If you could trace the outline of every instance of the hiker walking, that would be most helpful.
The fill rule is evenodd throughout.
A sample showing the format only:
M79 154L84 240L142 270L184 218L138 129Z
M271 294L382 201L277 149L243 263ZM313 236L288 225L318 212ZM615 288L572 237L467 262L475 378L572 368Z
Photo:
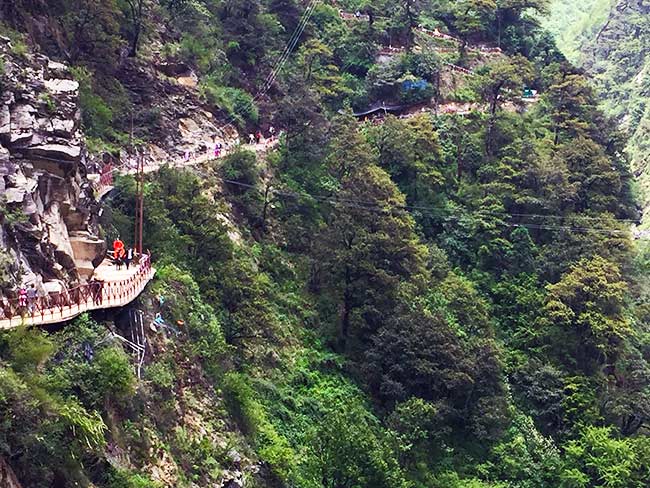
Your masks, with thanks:
M12 315L11 306L9 301L2 295L0 295L0 319L10 319Z
M103 287L103 282L94 278L90 283L90 287L94 305L101 305L103 301L102 293Z
M27 307L27 291L25 287L26 286L21 286L18 293L18 305L21 312L22 312L26 311Z
M124 259L124 261L126 265L126 269L128 270L131 262L132 262L134 256L134 252L132 248L129 248Z
M26 290L27 300L27 304L29 313L32 314L34 313L36 298L37 300L37 291L34 284L31 284L29 288Z
M123 264L126 257L126 253L124 244L119 236L113 241L113 257L118 271L121 270Z

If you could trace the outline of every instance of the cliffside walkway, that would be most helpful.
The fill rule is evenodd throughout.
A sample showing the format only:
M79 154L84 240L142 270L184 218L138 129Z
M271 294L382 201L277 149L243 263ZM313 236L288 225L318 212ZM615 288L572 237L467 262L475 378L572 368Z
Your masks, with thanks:
M74 318L85 312L101 309L107 309L125 306L136 299L143 291L147 284L153 279L156 270L151 267L150 255L142 255L137 264L131 266L128 271L123 267L120 271L113 265L106 261L97 268L93 281L65 291L44 297L39 297L22 305L18 299L8 300L4 299L0 304L0 330L14 328L21 325L38 326L64 322Z
M384 56L388 57L397 55L405 53L406 49L403 47L384 46L379 49L378 56ZM465 75L474 76L475 74L473 70L456 65L452 63L447 62L443 62L442 65L446 68L454 72L461 73Z
M343 10L339 10L340 17L344 20L351 21L360 21L367 22L371 21L369 15L365 14L360 14L358 15L355 13L344 12Z
M144 164L143 171L146 174L152 173L158 171L163 165L167 165L173 168L179 168L195 166L214 160L222 158L234 152L240 148L247 150L251 150L257 153L263 153L277 146L279 142L279 137L269 138L258 144L243 144L239 146L224 147L219 157L215 156L213 152L209 151L200 153L194 152L190 159L178 158L173 160L157 161L152 159ZM135 175L138 169L130 167L127 164L123 163L115 166L109 164L104 166L95 185L96 195L97 200L102 200L113 188L113 179L115 174L122 175Z
M485 44L467 44L461 39L442 32L437 29L432 30L422 27L418 27L417 32L421 33L431 38L448 41L458 45L465 45L465 49L469 51L477 52L485 54L502 54L503 52L500 47L492 46Z
M460 73L471 76L474 76L475 72L471 70L451 63L445 62L442 64L452 71Z

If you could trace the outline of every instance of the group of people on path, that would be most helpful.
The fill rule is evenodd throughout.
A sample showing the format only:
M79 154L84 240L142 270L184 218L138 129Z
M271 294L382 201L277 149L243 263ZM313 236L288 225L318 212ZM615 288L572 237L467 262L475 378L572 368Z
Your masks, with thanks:
M27 316L34 315L41 310L48 308L52 308L65 304L66 298L64 297L69 296L69 291L41 294L34 283L21 285L15 292L16 299L9 299L0 295L0 319L9 319L17 315L22 316Z
M274 141L276 137L276 130L272 125L269 129L269 137L265 138L261 130L259 130L254 133L249 134L249 144L252 145L260 144ZM230 145L216 140L216 136L213 136L213 153L215 158L221 157L229 148L238 147L241 143L241 142L238 136ZM189 163L192 160L196 159L199 153L208 151L208 147L204 144L201 144L198 150L198 152L187 149L184 152L184 159L185 163Z
M17 316L33 316L44 310L55 308L81 302L89 295L84 294L83 286L74 288L71 290L66 290L41 294L33 283L29 285L23 285L16 291L17 299L12 300L0 295L0 319L10 319ZM94 278L87 283L87 290L95 305L101 305L103 301L103 294L104 282Z
M253 133L249 134L249 144L252 145L257 144L261 144L267 142L271 142L275 140L276 135L276 131L274 127L270 125L269 130L269 137L265 138L261 130L257 130L253 135Z
M12 318L16 313L22 316L34 314L37 310L37 302L40 294L33 283L29 285L23 284L16 291L17 300L16 298L13 307L10 300L3 296L0 296L0 319Z
M122 241L119 236L113 241L113 259L119 271L125 264L127 271L136 254L132 247L126 248L123 241Z
M0 295L0 320L7 319L17 316L29 316L39 313L39 311L82 301L88 296L84 292L83 286L57 292L39 293L35 283L21 285L13 294L14 298L10 298ZM125 264L128 269L136 257L136 253L133 248L127 248L119 236L113 242L112 258L119 271ZM93 277L88 283L86 291L92 299L95 305L101 305L103 301L104 282Z

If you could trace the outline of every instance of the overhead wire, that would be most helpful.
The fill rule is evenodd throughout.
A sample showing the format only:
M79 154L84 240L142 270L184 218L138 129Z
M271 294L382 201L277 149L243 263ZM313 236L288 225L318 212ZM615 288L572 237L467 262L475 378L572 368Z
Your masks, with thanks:
M376 202L365 200L336 197L325 195L319 195L281 192L274 190L273 193L281 196L304 197L308 197L318 201L331 201L335 200L338 203L347 203L362 206L370 206L377 205ZM498 217L510 217L533 218L548 219L567 220L566 216L543 214L531 214L478 210L474 213ZM586 220L610 224L614 222L622 224L634 224L639 222L637 220L629 219L621 219L602 217L595 217L579 215L574 215L571 217ZM398 208L402 210L432 212L432 211L449 212L448 207L435 207L416 205L393 205L392 208ZM251 185L210 175L203 174L203 176L212 176L219 180L229 184L243 186L252 189L257 189L256 185Z
M619 219L612 217L598 217L583 215L566 216L547 214L521 213L479 209L472 213L485 217L489 216L497 218L508 219L516 218L530 220L538 220L534 222L524 222L529 229L553 230L568 230L602 232L625 232L619 229L605 229L594 227L600 223L607 225L617 223L626 226L638 224L638 220L630 219ZM329 195L316 195L304 193L284 192L276 190L271 190L274 195L292 198L309 198L313 200L357 208L372 209L381 209L375 201L347 198ZM402 210L412 212L420 212L452 221L455 217L448 207L434 207L418 205L392 205L393 210ZM225 183L259 191L257 186L217 177L213 174L206 174L193 167L193 171L205 177L211 177ZM570 217L575 223L566 226L566 222ZM522 226L520 222L510 224L514 226ZM469 212L465 212L460 218L464 217ZM550 220L559 222L543 222Z
M490 216L504 219L518 217L550 218L568 220L564 216L536 214L515 214L506 212L480 211L450 212L448 208L390 204L383 206L376 202L353 199L347 199L336 196L321 195L273 190L270 192L275 196L296 199L304 199L309 198L317 201L345 207L381 213L389 213L393 211L408 212L415 210L448 221L458 221L469 216ZM511 227L524 227L531 230L565 231L572 232L589 232L610 235L624 235L629 231L608 227L595 227L595 223L590 226L532 222L497 222L491 221L491 225ZM213 178L227 184L255 190L262 195L262 190L256 185L248 184L224 178L202 172L196 168L192 168L193 171L205 177ZM625 225L629 222L637 223L637 221L602 218L601 222L610 226L613 221ZM571 218L586 218L596 222L598 218L594 217L575 215Z
M276 62L274 68L265 80L263 88L267 85L269 80L273 78L275 73L279 72L283 63L295 47L295 43L300 37L304 31L304 29L311 16L311 14L316 4L320 0L311 0L302 15L294 31L288 41L283 52L280 57Z
M286 63L297 44L317 5L322 0L311 0L277 62L252 100L254 102L258 100L268 91ZM295 198L304 198L308 197L317 201L327 202L360 209L386 212L387 210L373 202L322 195L323 196L301 193L290 193L273 190L273 195ZM618 229L601 229L593 227L578 227L554 224L550 225L535 223L510 223L505 222L501 224L513 227L522 227L545 230L565 230L616 233L624 233L625 231ZM567 220L566 216L499 212L479 210L477 214L506 218L548 219ZM411 205L392 205L390 209L402 211L417 211L432 214L432 212L443 212L447 215L435 214L446 219L451 220L453 216L449 214L449 209ZM612 219L579 215L574 217L594 222L606 222L610 225L612 221L621 223L632 224L639 222L631 219ZM228 184L259 190L255 185L248 185L237 181L219 178L214 175L203 175L214 177ZM222 124L221 128L225 127L234 121L236 115L241 115L244 108L232 114L228 120ZM118 171L117 167L111 171ZM196 168L192 168L197 172Z
M284 67L300 39L317 5L322 0L311 0L304 12L300 20L280 57L276 62L274 67L265 80L263 85L257 92L253 98L251 104L256 102L269 91L275 80ZM235 120L238 115L242 115L247 109L243 107L238 110L235 110L225 122L220 127L221 130L229 125Z
M295 48L315 9L320 0L312 0L308 6L301 20L287 46L276 67L267 78L262 90L262 94L266 93L281 71L289 57Z

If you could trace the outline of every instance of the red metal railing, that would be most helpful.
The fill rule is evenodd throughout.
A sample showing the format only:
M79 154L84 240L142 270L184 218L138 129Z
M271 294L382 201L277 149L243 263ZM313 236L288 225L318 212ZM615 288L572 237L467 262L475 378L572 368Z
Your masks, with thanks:
M403 53L407 50L403 47L382 46L379 51L380 56L381 55L394 55Z
M474 75L474 72L466 68L461 67L450 63L444 62L443 64L448 67L453 71L458 72L469 75Z
M423 27L419 27L418 31L428 36L433 38L446 40L460 45L464 42L460 39L451 35L440 32L438 29L433 30L427 29ZM467 50L485 53L494 53L498 54L502 53L502 49L499 47L488 46L483 44L480 44L475 46L471 45L467 45L466 48Z
M17 326L26 319L32 324L49 323L67 320L76 316L85 311L104 308L110 308L123 305L135 299L152 276L151 260L149 255L142 255L137 266L137 271L126 279L106 282L94 281L57 293L30 299L3 299L0 303L0 322L9 321L9 327Z
M356 15L355 13L350 13L342 11L339 11L340 17L344 20L356 20L368 22L370 19L369 15L365 14Z
M113 186L113 164L105 164L102 168L100 179L100 185L105 186Z

